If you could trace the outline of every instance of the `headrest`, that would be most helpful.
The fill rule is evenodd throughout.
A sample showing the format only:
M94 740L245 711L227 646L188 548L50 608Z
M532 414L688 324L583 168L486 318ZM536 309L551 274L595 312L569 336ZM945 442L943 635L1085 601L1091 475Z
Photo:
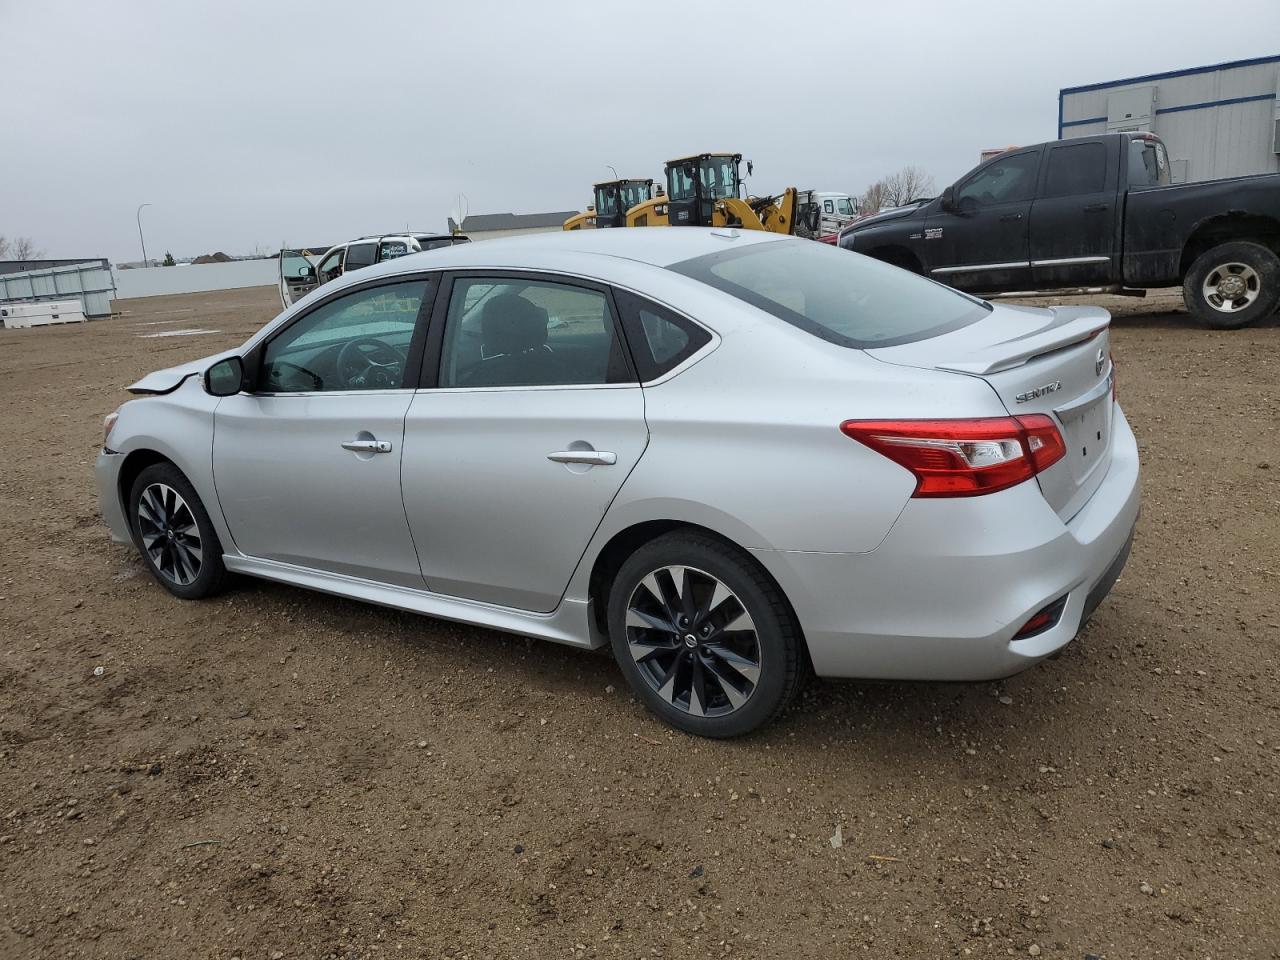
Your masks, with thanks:
M548 318L547 311L516 294L502 294L494 297L485 304L480 323L485 355L489 356L519 354L542 347L546 343Z

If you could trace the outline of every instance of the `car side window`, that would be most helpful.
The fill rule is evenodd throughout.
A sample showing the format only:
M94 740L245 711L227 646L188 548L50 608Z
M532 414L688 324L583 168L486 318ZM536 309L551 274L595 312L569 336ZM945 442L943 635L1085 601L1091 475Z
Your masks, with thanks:
M401 239L396 240L384 240L380 242L378 250L378 261L382 261L399 258L413 252L410 248L408 241Z
M956 194L956 203L962 207L979 207L1003 203L1030 200L1034 194L1040 154L1037 150L1001 157L989 163L962 184Z
M825 200L823 205L824 207L824 212L830 214L834 214L834 204L832 200Z
M1170 171L1164 144L1158 141L1142 138L1130 140L1128 148L1128 184L1131 188L1138 187L1168 185L1171 181Z
M678 366L708 343L712 338L707 331L695 323L663 307L624 291L614 291L622 315L624 329L641 382L647 382L658 378Z
M441 387L499 387L549 385L596 385L633 381L607 297L599 291L566 283L505 277L484 278L459 277L453 283L443 339L439 383Z
M402 387L409 348L424 299L429 295L430 280L421 279L360 289L338 297L315 308L268 341L264 347L259 393L354 391L396 389Z
M346 248L338 248L323 259L317 269L317 275L321 284L334 280L342 274L343 260Z
M1102 142L1093 142L1056 146L1049 149L1044 187L1039 196L1047 198L1099 193L1105 188L1107 163L1106 147Z
M350 272L370 265L374 262L376 253L376 244L372 242L349 244L347 251L345 265L345 272Z

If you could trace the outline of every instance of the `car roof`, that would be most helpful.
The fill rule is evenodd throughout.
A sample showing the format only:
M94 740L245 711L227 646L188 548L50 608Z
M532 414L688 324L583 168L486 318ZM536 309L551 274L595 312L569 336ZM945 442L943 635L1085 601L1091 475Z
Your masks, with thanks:
M634 227L561 231L504 238L487 239L409 255L358 271L354 276L366 277L414 271L425 268L484 268L561 270L581 274L591 272L587 265L594 261L602 267L610 260L626 260L661 267L704 255L757 244L795 239L763 231L723 228L642 228Z
M811 243L815 242L762 231L725 228L668 227L664 228L635 227L560 231L460 243L402 256L351 271L319 288L331 292L376 279L414 273L426 269L485 269L545 271L587 277L609 282L630 263L662 268L700 256L766 243L781 242Z

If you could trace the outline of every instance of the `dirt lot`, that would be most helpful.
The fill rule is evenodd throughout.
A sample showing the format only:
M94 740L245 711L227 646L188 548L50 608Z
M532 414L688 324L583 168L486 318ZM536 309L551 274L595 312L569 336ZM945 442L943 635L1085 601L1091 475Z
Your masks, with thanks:
M130 550L110 544L98 517L91 472L102 420L141 373L236 344L277 310L273 290L263 289L119 303L127 315L87 325L0 333L0 742L0 956L6 958L749 957L1280 957L1280 603L1280 327L1217 334L1194 326L1176 298L1112 301L1121 398L1144 449L1144 511L1129 568L1084 635L1059 658L999 685L813 683L798 707L762 734L731 744L698 741L661 727L627 693L611 659L252 581L211 602L180 603L152 582ZM214 334L142 338L195 327Z

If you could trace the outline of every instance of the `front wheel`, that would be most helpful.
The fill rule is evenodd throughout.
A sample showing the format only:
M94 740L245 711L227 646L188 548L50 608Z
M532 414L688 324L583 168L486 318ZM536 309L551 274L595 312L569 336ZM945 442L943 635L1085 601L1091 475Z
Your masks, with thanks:
M1183 282L1184 299L1189 311L1208 326L1220 329L1238 329L1274 313L1280 305L1280 258L1270 249L1254 242L1236 241L1219 245L1202 254L1194 261Z
M790 609L777 588L752 559L716 540L696 533L672 533L641 546L622 566L611 587L608 604L609 635L614 655L633 690L665 722L689 733L716 738L740 736L769 721L796 696L802 676L801 640Z
M131 486L128 503L129 514L135 541L145 563L155 578L171 593L183 599L199 599L218 593L229 576L223 564L221 546L208 514L191 484L178 468L170 463L156 463L142 470Z

